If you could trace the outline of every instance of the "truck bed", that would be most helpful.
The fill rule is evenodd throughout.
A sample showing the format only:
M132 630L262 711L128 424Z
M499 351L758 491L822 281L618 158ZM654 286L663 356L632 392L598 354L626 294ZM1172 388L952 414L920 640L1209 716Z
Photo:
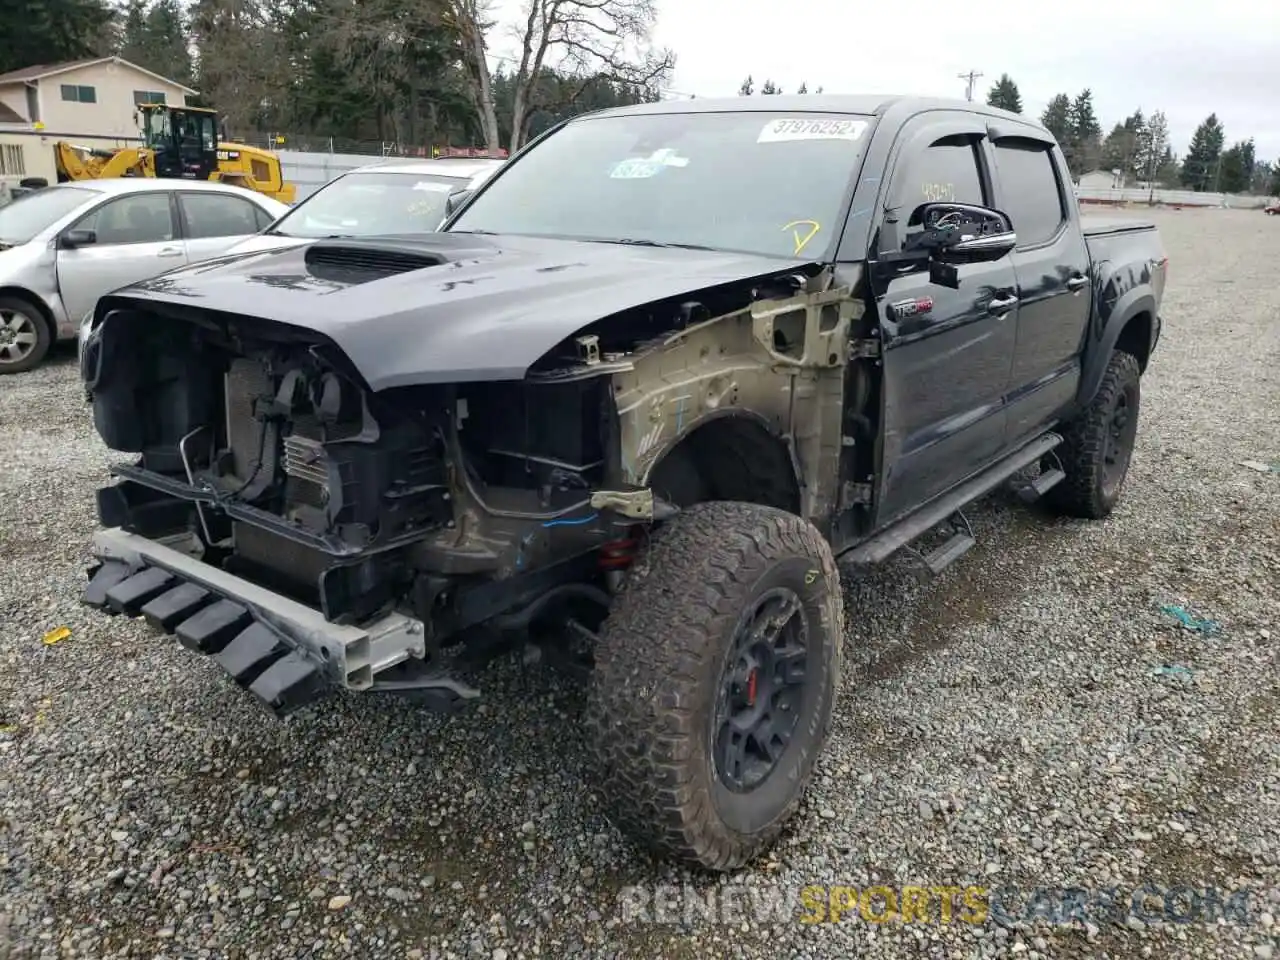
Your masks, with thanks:
M1082 213L1080 218L1082 231L1086 237L1093 237L1116 233L1137 232L1155 229L1155 225L1150 221L1133 218L1102 215L1086 214Z

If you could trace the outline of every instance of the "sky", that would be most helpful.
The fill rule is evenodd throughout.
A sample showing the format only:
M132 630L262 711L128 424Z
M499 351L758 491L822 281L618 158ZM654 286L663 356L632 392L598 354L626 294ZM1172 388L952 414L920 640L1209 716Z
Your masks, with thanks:
M899 94L964 97L965 82L956 75L974 70L984 75L975 82L975 99L983 99L1000 73L1008 73L1019 86L1025 113L1038 117L1053 94L1090 88L1104 133L1135 110L1166 112L1174 151L1183 154L1196 126L1212 112L1224 123L1227 144L1253 136L1259 160L1280 160L1280 4L1273 0L1173 0L1077 0L1064 4L1010 0L917 0L911 3L875 3L857 0L657 0L659 13L653 43L673 50L678 59L670 90L699 97L732 96L749 73L757 87L769 78L790 94L803 82L829 93Z

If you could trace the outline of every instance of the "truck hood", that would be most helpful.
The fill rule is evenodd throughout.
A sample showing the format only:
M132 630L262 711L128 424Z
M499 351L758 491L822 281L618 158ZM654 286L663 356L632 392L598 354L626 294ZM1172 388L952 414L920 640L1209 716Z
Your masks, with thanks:
M224 254L229 255L254 253L303 245L311 240L279 235L257 234L232 246Z
M795 271L813 262L747 254L510 236L438 233L407 238L322 242L215 258L122 289L100 301L98 314L123 305L158 309L173 305L280 322L317 332L342 350L374 391L417 384L520 379L548 351L590 323L628 309L721 285ZM436 256L444 262L390 275L331 268L316 255L322 248L341 258L387 261L396 256Z

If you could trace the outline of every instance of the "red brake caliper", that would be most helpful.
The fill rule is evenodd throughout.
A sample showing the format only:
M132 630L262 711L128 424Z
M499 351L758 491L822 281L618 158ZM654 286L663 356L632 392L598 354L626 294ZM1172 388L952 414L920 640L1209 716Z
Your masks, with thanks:
M747 688L747 705L752 708L756 702L758 669L753 667L748 677Z

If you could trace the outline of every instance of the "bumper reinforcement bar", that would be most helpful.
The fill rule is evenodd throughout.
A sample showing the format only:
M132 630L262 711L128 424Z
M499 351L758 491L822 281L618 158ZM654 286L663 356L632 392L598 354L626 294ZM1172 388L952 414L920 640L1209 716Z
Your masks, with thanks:
M425 635L423 622L394 613L361 628L328 622L320 612L208 564L179 549L114 528L95 533L93 550L96 560L82 602L112 613L140 616L167 634L174 634L185 647L210 657L279 718L322 698L340 686L359 691L379 688L378 675L410 659L425 656Z

